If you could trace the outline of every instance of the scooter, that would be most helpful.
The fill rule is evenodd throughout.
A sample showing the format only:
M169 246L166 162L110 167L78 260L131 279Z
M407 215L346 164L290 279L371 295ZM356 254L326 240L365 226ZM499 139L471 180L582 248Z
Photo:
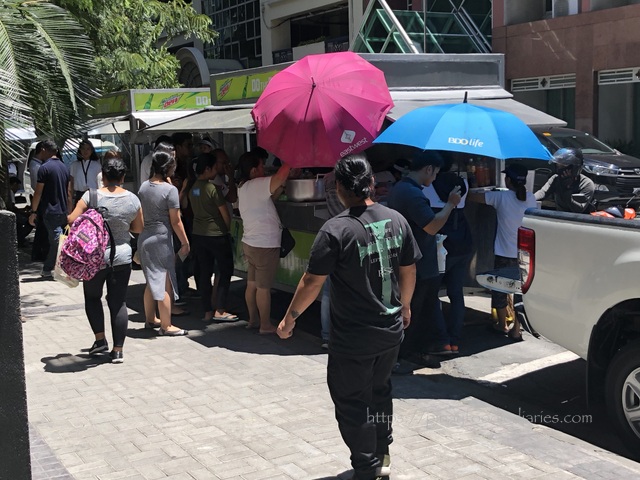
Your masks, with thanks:
M625 205L619 204L615 204L603 209L592 212L589 215L609 218L615 218L633 220L638 216L637 211L638 207L640 207L640 189L634 189L634 195L628 199ZM635 208L630 205L636 204ZM618 200L626 200L622 198L617 199ZM609 204L613 202L606 202Z

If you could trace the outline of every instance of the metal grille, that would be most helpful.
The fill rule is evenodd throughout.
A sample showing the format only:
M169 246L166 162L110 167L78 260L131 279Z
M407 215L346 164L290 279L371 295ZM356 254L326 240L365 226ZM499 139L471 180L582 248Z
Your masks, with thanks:
M569 88L575 88L576 84L576 74L565 74L563 75L559 75L543 77L537 77L518 79L513 79L511 82L511 92L517 92L539 90L545 90Z
M601 85L613 84L628 83L640 82L640 69L636 68L626 68L628 69L623 69L600 71L598 74L598 84Z

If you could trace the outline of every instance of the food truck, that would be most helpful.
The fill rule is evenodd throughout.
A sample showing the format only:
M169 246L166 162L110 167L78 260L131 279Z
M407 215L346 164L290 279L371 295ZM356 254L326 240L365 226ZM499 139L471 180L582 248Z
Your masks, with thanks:
M136 89L110 93L98 98L95 103L95 112L92 116L92 120L84 126L88 137L99 137L118 146L128 167L125 187L137 192L140 160L144 155L144 145L150 141L142 132L145 128L181 118L205 108L211 104L210 88L204 88L178 89Z
M565 122L513 100L512 95L504 89L504 57L500 54L361 54L361 56L384 72L394 105L387 117L384 128L406 113L421 107L438 104L462 102L466 93L469 103L507 111L515 115L530 126L565 126ZM234 163L241 154L257 145L254 126L250 111L271 77L292 63L286 63L247 70L211 75L211 106L191 115L143 130L144 135L150 136L181 131L205 133L224 149ZM276 288L293 291L307 266L311 246L316 234L328 217L327 207L320 188L317 195L298 195L305 187L300 182L320 182L320 169L308 169L303 180L289 180L284 196L275 202L282 224L289 228L297 243L290 254L281 260L276 279ZM495 211L490 207L467 202L465 213L474 235L474 254L470 269L469 280L471 285L476 272L493 268L493 239L496 223ZM455 167L461 176L465 176L472 187L481 191L500 187L504 162L490 158L467 158ZM399 158L409 158L414 149L395 145L374 145L365 151L375 172L386 170ZM247 272L241 246L242 218L234 217L232 223L232 233L235 243L235 273L242 276ZM538 161L541 167L546 166L544 162Z

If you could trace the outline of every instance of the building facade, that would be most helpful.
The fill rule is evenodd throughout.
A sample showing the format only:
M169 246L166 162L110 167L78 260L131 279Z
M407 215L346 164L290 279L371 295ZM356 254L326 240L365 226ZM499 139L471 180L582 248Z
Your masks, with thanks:
M507 87L512 91L515 99L565 120L569 126L592 133L613 146L630 153L637 153L640 140L640 28L640 0L500 0L493 2L493 52L505 54Z

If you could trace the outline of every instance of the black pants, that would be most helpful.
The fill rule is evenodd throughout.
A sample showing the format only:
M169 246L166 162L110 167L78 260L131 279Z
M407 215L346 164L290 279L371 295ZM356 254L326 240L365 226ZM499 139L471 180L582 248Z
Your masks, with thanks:
M335 414L341 435L351 454L351 462L358 480L368 480L374 478L374 473L380 462L377 456L388 453L392 439L392 419L393 415L392 398L391 373L398 354L399 346L379 355L370 357L346 356L329 353L327 372L328 387L335 406Z
M126 302L126 293L131 271L131 265L127 264L101 270L90 280L83 282L83 286L85 301L85 311L94 334L105 333L103 306L101 301L104 283L107 287L107 302L110 314L113 340L113 346L122 347L126 338L128 323L128 316Z
M420 279L416 281L415 289L411 304L411 321L409 326L404 332L404 338L400 350L400 357L405 358L414 353L424 353L430 345L439 344L449 344L444 325L444 320L439 302L440 276L426 279Z
M33 261L44 262L47 256L49 249L48 233L43 220L42 215L38 214L33 243L32 248L31 260Z
M224 310L226 307L231 278L233 274L233 257L231 245L230 236L226 235L214 237L212 236L202 236L193 234L192 241L195 257L195 262L199 267L199 276L198 289L201 297L202 307L205 313L215 310ZM211 306L211 301L212 287L211 280L214 270L219 277L216 300L218 305Z

